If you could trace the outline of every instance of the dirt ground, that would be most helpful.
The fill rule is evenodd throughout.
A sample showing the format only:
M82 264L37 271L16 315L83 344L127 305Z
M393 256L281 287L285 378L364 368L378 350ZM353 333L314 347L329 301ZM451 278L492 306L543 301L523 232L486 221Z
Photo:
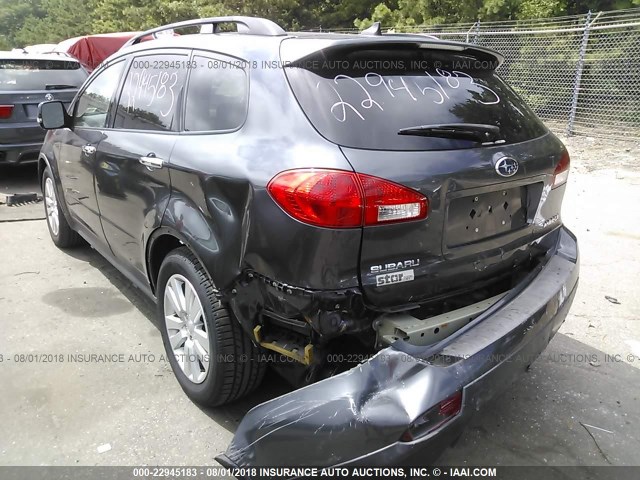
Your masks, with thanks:
M275 375L269 375L260 392L235 405L212 410L200 409L184 396L162 356L163 350L151 303L90 247L63 252L50 242L41 203L14 207L0 206L0 399L0 465L214 465L214 456L225 449L241 417L251 407L288 389ZM640 144L575 137L565 139L573 161L563 209L563 221L578 236L581 252L581 280L573 308L559 333L528 373L484 410L477 413L463 437L439 461L445 465L640 465L640 325ZM37 191L34 168L0 169L0 193ZM94 353L112 356L113 362L68 360L78 353Z

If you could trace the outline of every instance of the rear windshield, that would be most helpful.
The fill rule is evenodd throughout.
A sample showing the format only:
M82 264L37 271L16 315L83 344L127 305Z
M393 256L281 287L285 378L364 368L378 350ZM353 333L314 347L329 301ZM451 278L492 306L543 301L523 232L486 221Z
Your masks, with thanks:
M87 77L87 73L83 70L78 62L69 59L61 60L10 59L0 59L0 91L15 91L54 90L68 88L79 88Z
M328 140L346 147L383 150L438 150L478 147L478 141L427 136L399 135L398 130L420 126L467 123L497 126L501 132L495 137L502 143L514 143L534 138L546 133L545 127L517 94L502 81L493 70L497 65L492 57L480 58L449 51L420 48L415 44L411 46L397 45L381 48L322 53L291 64L285 70L295 96L313 125Z

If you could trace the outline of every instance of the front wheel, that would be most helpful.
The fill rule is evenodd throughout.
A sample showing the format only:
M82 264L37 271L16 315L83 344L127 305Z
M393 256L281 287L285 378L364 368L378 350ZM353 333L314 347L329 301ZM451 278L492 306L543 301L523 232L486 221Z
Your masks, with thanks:
M216 406L231 402L247 394L256 388L262 380L265 369L264 362L258 361L258 348L243 331L239 323L214 295L214 286L198 260L185 246L171 252L164 260L159 272L157 296L158 300L158 314L163 341L171 367L183 390L193 401L206 406Z

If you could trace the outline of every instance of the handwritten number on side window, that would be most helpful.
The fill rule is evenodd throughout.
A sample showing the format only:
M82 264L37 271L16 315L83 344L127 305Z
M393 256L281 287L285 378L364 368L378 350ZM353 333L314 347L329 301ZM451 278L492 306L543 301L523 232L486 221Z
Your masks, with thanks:
M160 110L161 117L165 117L169 115L173 109L175 101L175 95L174 88L178 81L178 76L176 72L171 74L171 75L168 81L173 83L169 84L168 90L171 96L171 99L167 110L165 114Z
M173 110L176 98L174 88L178 81L178 72L171 73L165 72L150 74L146 68L138 72L134 72L129 78L127 89L127 99L126 110L131 113L135 112L137 101L148 101L142 104L146 107L150 107L158 100L163 100L168 94L170 100L167 105L166 109L159 112L162 117L167 117Z

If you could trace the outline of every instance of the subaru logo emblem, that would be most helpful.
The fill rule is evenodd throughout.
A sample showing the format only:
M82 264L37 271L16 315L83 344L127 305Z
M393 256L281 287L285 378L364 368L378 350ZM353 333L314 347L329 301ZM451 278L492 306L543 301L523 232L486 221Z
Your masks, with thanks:
M55 98L54 97L52 94L48 93L45 96L45 100L47 101L51 101Z
M510 157L502 157L496 162L495 166L495 170L500 176L505 177L510 177L516 174L518 170L518 162L514 159Z

